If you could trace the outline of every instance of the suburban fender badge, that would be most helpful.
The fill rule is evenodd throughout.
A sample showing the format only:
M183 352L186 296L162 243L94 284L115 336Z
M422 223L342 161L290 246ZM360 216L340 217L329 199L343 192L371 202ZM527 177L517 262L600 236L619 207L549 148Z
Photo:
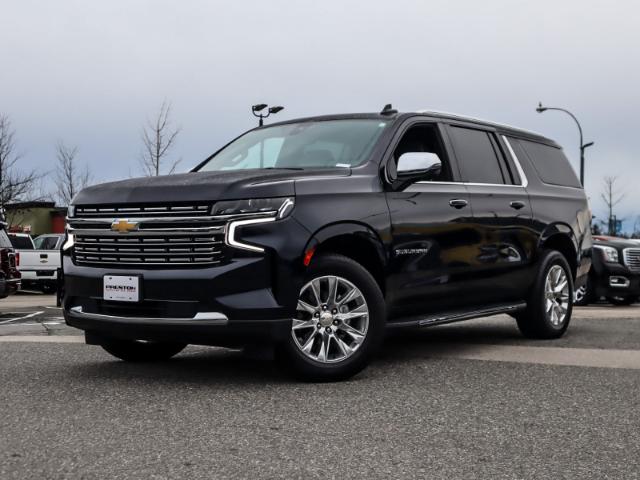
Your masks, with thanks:
M419 255L428 253L429 249L430 248L404 248L400 249L396 249L394 253L395 253L396 256L409 255Z
M131 222L127 219L119 219L114 221L111 225L111 230L116 231L120 233L127 233L138 229L138 222Z

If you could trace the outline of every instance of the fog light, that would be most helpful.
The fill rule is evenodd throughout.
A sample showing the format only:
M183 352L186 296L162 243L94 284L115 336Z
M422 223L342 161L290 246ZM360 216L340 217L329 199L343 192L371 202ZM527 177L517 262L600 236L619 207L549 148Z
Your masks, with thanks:
M621 288L625 288L629 287L630 283L629 279L625 277L621 276L612 276L610 277L609 278L609 283L610 287Z

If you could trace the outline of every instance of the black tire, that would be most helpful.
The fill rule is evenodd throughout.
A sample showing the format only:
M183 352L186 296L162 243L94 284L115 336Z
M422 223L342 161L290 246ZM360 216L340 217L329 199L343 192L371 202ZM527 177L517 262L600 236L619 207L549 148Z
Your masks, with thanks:
M580 288L575 290L574 297L574 305L579 306L586 306L590 304L595 302L595 294L591 280L589 277L579 293Z
M627 306L637 302L638 298L637 296L606 296L606 300L610 303L617 306Z
M297 345L292 334L287 336L286 340L279 344L276 352L281 363L287 368L298 378L305 381L318 381L323 382L345 380L355 375L365 368L382 343L384 337L386 317L386 307L383 295L377 283L371 274L360 264L345 256L334 254L325 254L314 259L307 272L305 279L305 284L314 279L327 276L335 276L343 278L354 285L362 293L368 309L368 325L364 339L353 353L343 360L333 363L322 363L305 355Z
M101 342L100 346L106 351L112 355L124 361L131 362L154 362L167 360L177 354L185 348L186 344L179 343L159 342L147 342L132 340L109 339Z
M567 329L571 318L573 302L571 296L574 292L572 272L566 259L559 251L547 250L542 253L537 274L528 299L526 310L516 315L517 324L521 332L525 337L535 339L553 339L561 337ZM564 319L557 325L553 324L546 311L545 285L548 273L555 266L561 267L566 277L568 284L569 300L566 305L566 313Z

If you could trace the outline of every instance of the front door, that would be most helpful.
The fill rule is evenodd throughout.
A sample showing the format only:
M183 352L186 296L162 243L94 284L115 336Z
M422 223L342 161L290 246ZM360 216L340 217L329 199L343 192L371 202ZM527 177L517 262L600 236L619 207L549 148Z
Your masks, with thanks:
M464 282L472 256L471 245L477 242L476 234L471 227L472 217L471 203L465 185L455 181L457 170L450 160L443 143L440 127L436 124L416 124L408 128L397 144L390 162L396 162L404 152L429 152L437 154L442 163L442 170L439 176L428 181L416 181L399 191L388 191L387 197L392 227L392 245L390 255L390 270L387 286L387 298L392 317L427 313L465 305Z

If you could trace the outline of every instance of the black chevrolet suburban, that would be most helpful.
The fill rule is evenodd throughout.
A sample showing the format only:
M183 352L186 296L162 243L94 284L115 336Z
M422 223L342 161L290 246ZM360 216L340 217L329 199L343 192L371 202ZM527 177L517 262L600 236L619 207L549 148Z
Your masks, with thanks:
M63 247L64 313L67 323L85 331L87 343L99 345L123 361L167 360L189 344L254 347L268 344L294 373L305 379L330 380L349 378L368 364L388 329L430 326L501 313L512 314L525 337L550 339L562 336L571 319L573 290L586 282L591 252L590 213L585 195L559 144L540 135L510 127L453 115L429 112L401 113L387 107L381 113L326 116L293 120L253 129L220 149L188 173L128 180L89 187L77 195L69 208L67 238Z
M592 266L586 283L576 289L574 303L578 305L586 305L598 301L601 297L605 297L607 301L615 305L629 305L637 301L640 296L640 241L615 237L598 235L593 238Z

